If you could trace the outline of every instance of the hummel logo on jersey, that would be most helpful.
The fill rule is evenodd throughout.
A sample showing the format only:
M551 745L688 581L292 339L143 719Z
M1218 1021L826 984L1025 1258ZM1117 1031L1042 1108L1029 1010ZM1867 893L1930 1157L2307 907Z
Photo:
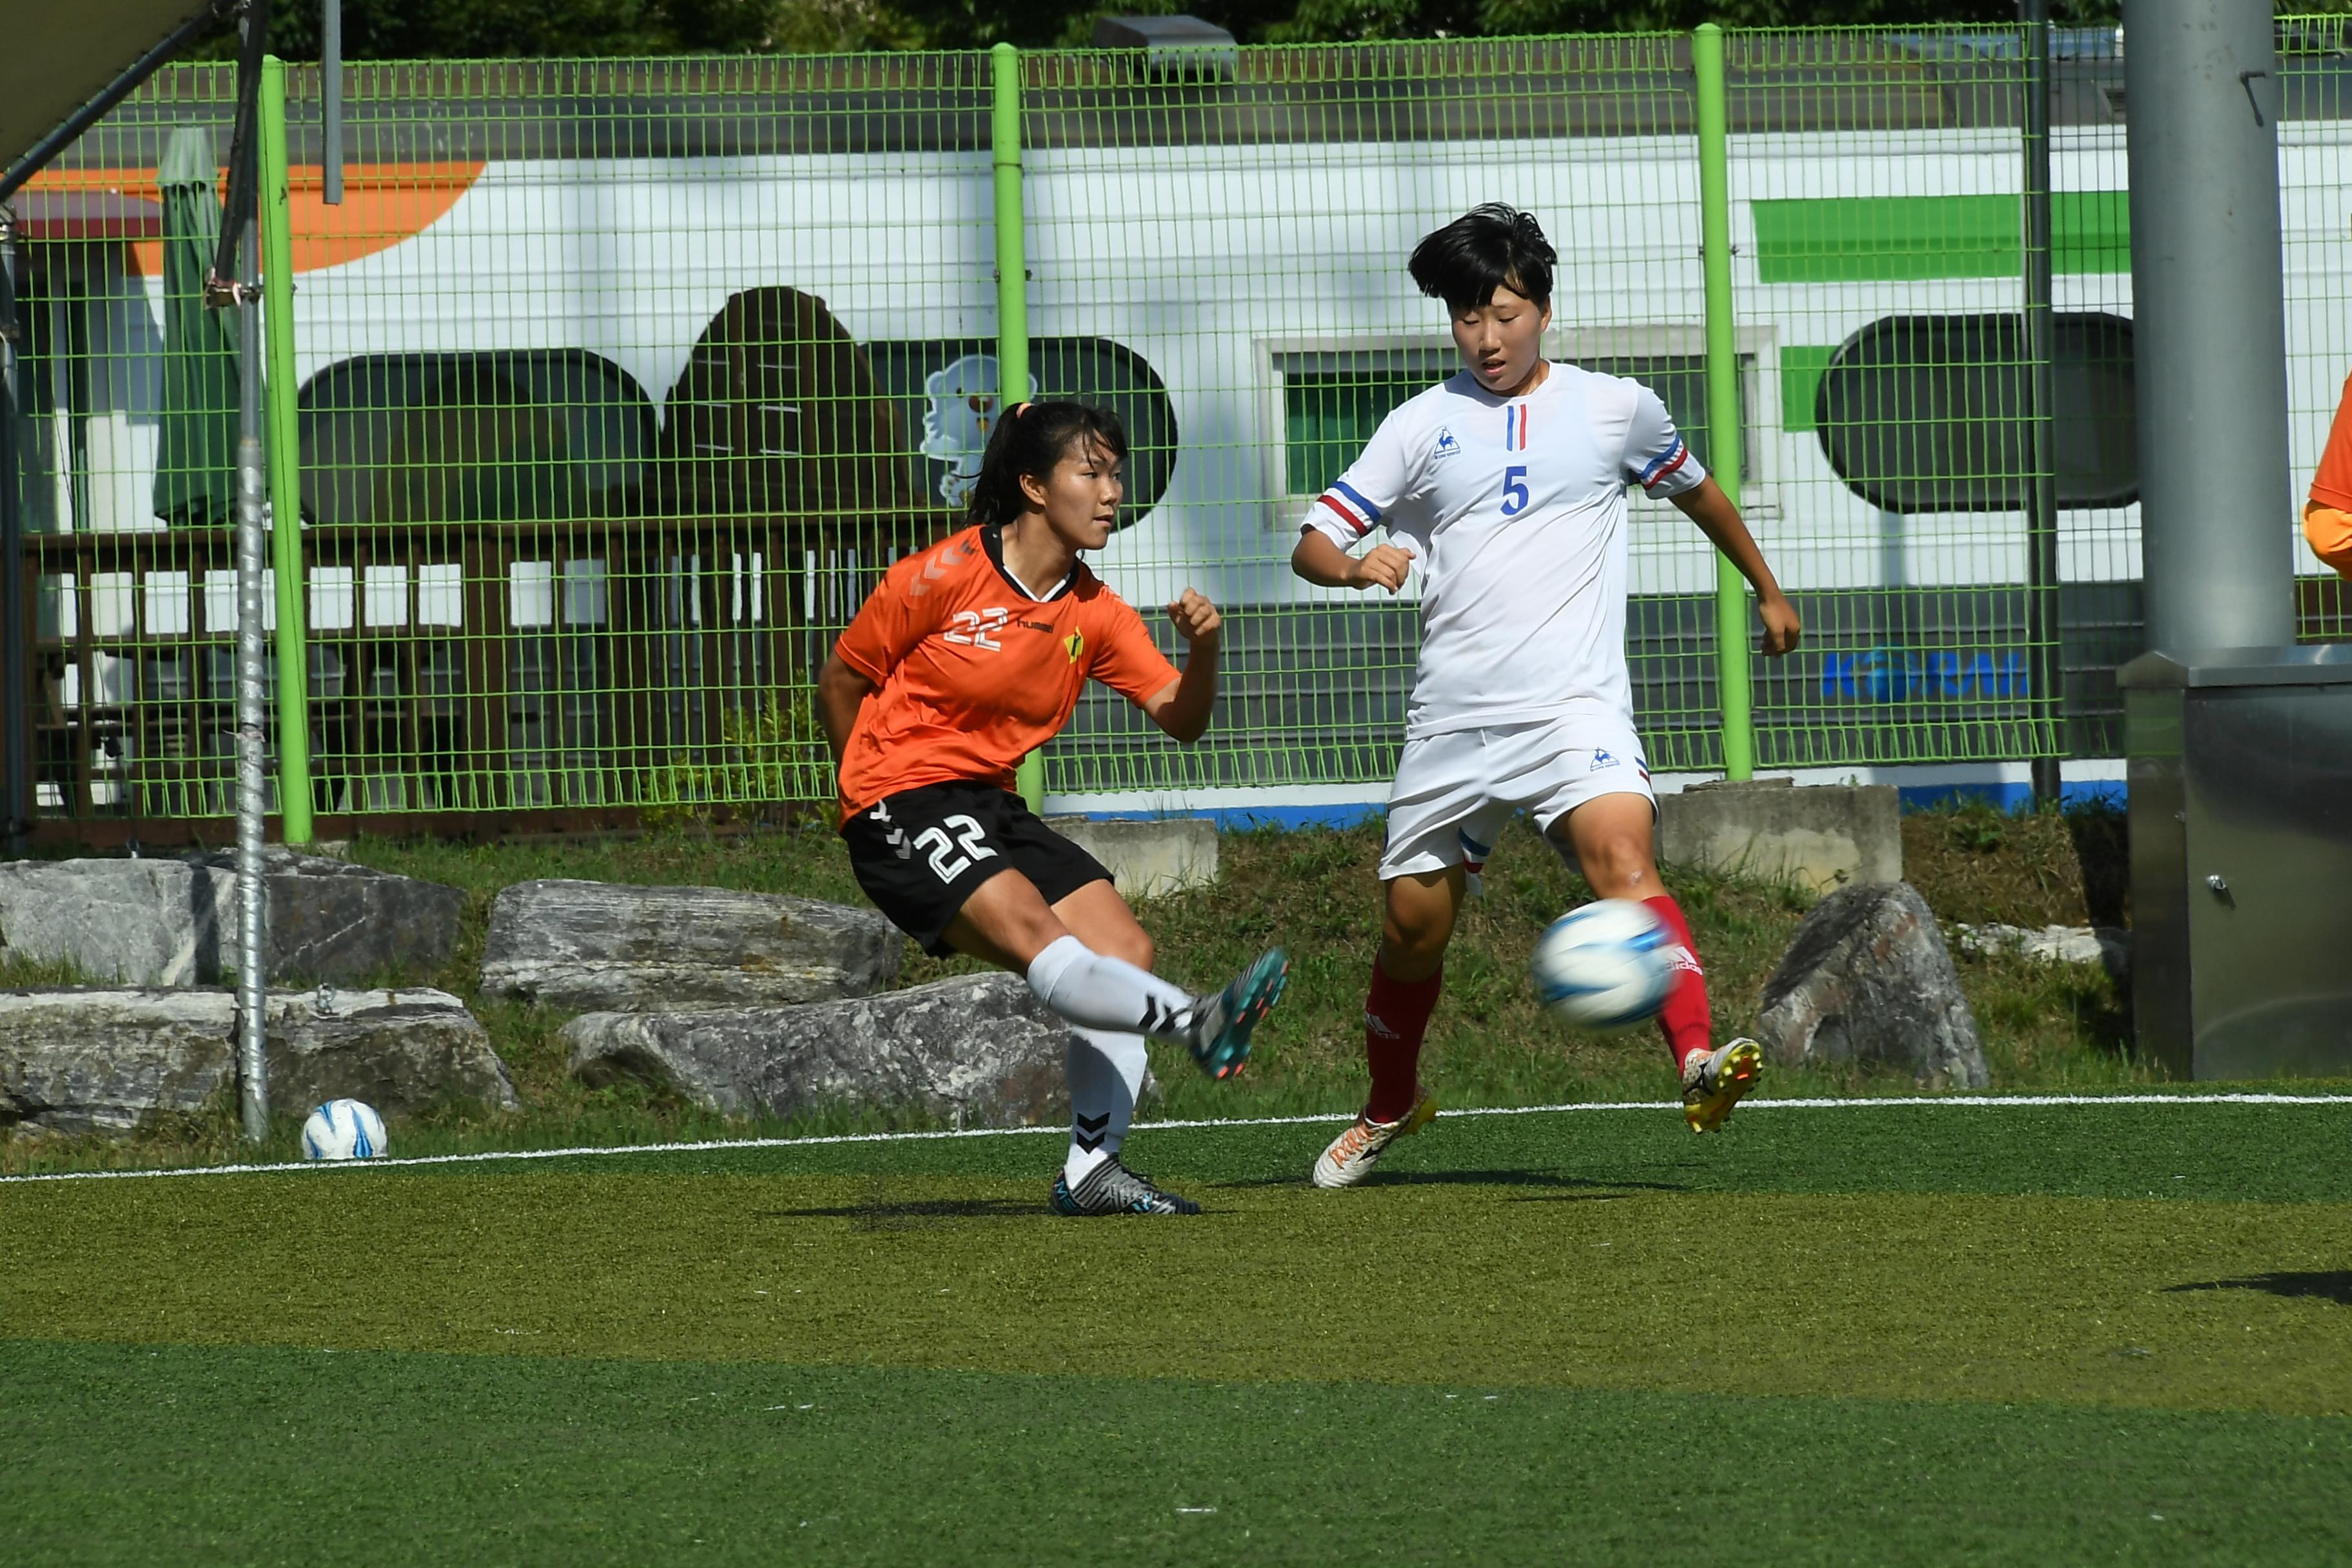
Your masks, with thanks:
M1604 749L1596 749L1588 771L1597 771L1620 765L1618 761L1612 752Z
M1433 460L1456 455L1461 449L1460 444L1449 428L1441 427L1434 441L1432 452Z

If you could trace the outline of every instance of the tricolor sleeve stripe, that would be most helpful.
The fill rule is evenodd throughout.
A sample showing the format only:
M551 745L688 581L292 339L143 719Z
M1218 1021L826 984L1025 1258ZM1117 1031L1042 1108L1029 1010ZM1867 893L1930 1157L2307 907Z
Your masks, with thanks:
M1688 457L1688 448L1681 437L1676 437L1671 446L1642 471L1639 481L1645 489L1653 488L1680 468Z
M1333 489L1352 502L1361 516L1370 523L1378 523L1382 516L1381 509L1373 505L1359 491L1342 479L1334 480Z
M1337 514L1355 534L1360 536L1368 532L1381 514L1353 489L1341 482L1335 482L1333 488L1318 498L1318 504Z

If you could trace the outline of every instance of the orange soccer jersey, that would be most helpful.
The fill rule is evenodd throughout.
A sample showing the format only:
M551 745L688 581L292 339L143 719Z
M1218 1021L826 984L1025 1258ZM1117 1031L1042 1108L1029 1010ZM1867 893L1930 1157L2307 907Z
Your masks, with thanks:
M1082 563L1048 598L1035 599L1003 567L994 531L973 526L892 566L835 646L842 658L880 688L862 708L841 763L841 821L885 797L928 784L970 780L1012 788L1018 761L1060 732L1090 675L1139 704L1179 678L1134 609L1100 583Z
M2352 379L2348 379L2304 510L2304 531L2308 543L2319 560L2342 574L2352 575Z

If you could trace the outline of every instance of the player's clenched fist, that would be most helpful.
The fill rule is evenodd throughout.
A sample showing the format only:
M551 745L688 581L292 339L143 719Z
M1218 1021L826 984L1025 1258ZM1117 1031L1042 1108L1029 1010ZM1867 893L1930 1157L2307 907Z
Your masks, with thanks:
M1215 605L1197 590L1188 587L1178 599L1166 606L1170 618L1189 645L1196 647L1215 646L1221 639L1222 617Z
M1759 613L1763 626L1762 652L1768 657L1782 657L1796 647L1801 637L1801 621L1796 609L1785 596L1774 595L1759 598Z
M1383 542L1355 562L1349 574L1351 584L1361 587L1382 587L1393 595L1402 589L1408 577L1415 553L1408 548Z

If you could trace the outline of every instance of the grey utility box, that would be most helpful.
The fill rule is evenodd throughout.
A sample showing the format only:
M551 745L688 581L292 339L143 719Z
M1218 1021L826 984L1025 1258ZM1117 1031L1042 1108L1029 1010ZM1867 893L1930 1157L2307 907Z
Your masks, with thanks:
M2139 1049L2179 1076L2207 1079L2352 1073L2352 646L2233 648L2183 656L2148 653L2123 668L2129 785L2134 1009Z

